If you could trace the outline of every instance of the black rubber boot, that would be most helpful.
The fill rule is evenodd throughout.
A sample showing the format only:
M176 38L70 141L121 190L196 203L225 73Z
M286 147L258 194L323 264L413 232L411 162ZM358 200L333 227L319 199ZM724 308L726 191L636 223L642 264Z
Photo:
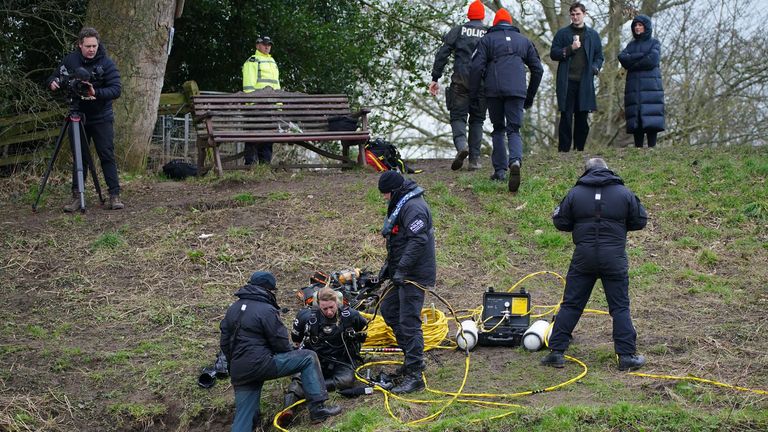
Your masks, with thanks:
M290 425L293 420L295 416L294 407L293 409L287 410L280 415L277 420L277 424L281 427L285 428ZM284 403L283 408L285 409L299 400L296 395L292 392L287 392L284 397Z
M404 377L398 386L394 387L390 392L397 394L403 394L410 393L422 390L425 388L425 383L424 383L421 371L409 371Z
M458 151L451 165L451 169L455 171L459 170L462 168L464 160L468 157L469 153L469 152L465 147L465 149Z
M558 351L552 350L548 355L541 359L540 363L545 366L549 366L557 368L563 368L565 363L564 355L563 351Z
M334 380L332 379L325 379L325 383L326 389L328 392L332 392L336 390L336 386Z
M623 355L617 355L618 370L623 371L631 371L639 369L646 363L645 357L641 355L633 354L627 354Z
M506 172L505 170L499 170L490 176L490 180L497 181L504 181L507 179Z
M521 179L520 170L520 161L515 161L509 165L509 175L508 190L511 192L517 192L519 188Z
M309 408L310 418L312 424L320 423L332 416L335 416L341 413L341 407L337 406L325 406L323 402L315 404Z

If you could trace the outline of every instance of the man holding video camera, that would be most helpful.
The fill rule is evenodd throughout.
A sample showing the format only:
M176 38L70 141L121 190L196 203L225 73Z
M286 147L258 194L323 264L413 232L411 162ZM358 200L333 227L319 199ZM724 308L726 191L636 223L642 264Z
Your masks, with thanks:
M291 340L301 348L314 351L319 359L326 388L329 391L340 391L351 389L355 384L354 369L361 363L360 350L366 336L365 329L368 322L358 311L344 304L341 292L328 287L323 287L315 295L312 307L301 309L294 320L291 333ZM284 406L287 407L304 397L301 378L297 373L293 378L285 397ZM287 426L293 417L293 410L288 410L278 421L281 426Z
M65 56L57 69L47 80L47 87L52 91L62 90L77 93L67 95L76 98L70 105L70 110L81 114L86 133L92 140L100 160L103 173L110 195L106 208L113 210L123 209L124 205L119 198L120 188L114 149L114 136L112 100L120 96L122 87L119 72L113 61L108 57L105 49L100 43L99 33L93 28L83 27L78 36L77 49ZM72 186L74 201L70 204L63 207L65 212L74 212L80 210L80 201L76 192L78 187L74 169ZM84 183L88 171L84 170ZM81 144L88 145L87 140Z

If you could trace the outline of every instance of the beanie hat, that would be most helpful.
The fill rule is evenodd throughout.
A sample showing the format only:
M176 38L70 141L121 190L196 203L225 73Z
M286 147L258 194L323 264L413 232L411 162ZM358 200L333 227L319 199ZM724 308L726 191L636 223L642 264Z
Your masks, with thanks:
M276 280L273 274L269 272L263 271L257 271L252 274L248 282L250 285L254 285L262 287L271 291L276 291Z
M470 4L467 14L467 18L471 20L480 20L484 19L485 15L485 8L483 4L480 0L476 0Z
M511 16L507 10L503 8L500 8L496 13L494 18L493 23L494 26L500 23L501 22L507 22L508 24L512 24L512 20Z
M404 178L399 172L392 170L384 172L380 177L378 184L378 188L381 193L389 193L394 191L400 188L404 182Z

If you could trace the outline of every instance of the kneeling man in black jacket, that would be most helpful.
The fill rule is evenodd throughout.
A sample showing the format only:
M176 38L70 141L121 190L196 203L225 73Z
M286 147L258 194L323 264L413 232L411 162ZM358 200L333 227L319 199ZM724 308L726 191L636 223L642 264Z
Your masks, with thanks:
M236 409L232 428L232 432L251 432L255 422L259 423L260 415L259 407L261 391L264 381L301 373L303 389L307 399L311 422L318 423L341 412L340 406L324 406L328 396L317 354L309 350L294 350L289 340L288 331L280 319L279 308L276 301L276 280L273 274L265 271L257 271L251 277L248 283L235 293L239 299L230 306L220 325L221 333L220 346L230 366L231 381L234 388Z

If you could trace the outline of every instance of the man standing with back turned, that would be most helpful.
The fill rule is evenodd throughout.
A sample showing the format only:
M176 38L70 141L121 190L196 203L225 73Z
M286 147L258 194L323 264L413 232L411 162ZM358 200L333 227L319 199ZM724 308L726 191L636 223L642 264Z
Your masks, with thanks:
M476 170L481 167L479 162L486 108L485 99L481 93L477 98L471 99L469 93L469 68L472 54L479 40L486 32L486 27L482 21L485 15L485 8L480 0L476 0L470 4L467 15L469 22L453 27L443 38L443 44L436 54L432 72L432 79L428 89L433 96L437 95L439 88L438 82L451 54L455 55L450 87L446 91L446 104L450 114L450 123L453 140L457 153L450 168L455 171L461 169L465 159L469 156L469 170ZM467 143L467 118L469 114L469 143Z
M531 107L542 78L543 70L538 53L530 40L520 34L519 29L512 25L512 18L508 11L502 8L497 11L492 26L478 44L471 61L471 88L470 92L473 96L479 92L480 87L484 86L490 118L493 125L492 140L493 145L492 162L494 171L491 180L503 181L506 177L506 171L509 170L508 188L510 192L517 192L520 186L523 145L520 129L523 123L524 110ZM526 67L530 72L530 79L526 85Z
M572 24L558 30L553 40L550 55L551 59L559 62L557 71L556 84L557 103L560 112L559 133L559 152L569 152L572 143L576 150L583 151L589 133L588 112L597 110L594 81L594 77L599 73L604 61L600 36L596 31L585 24L586 8L582 3L576 2L571 5L569 11Z
M542 365L560 368L564 367L564 352L570 344L573 331L589 299L596 280L601 280L613 322L613 340L619 370L633 370L645 365L645 357L636 354L636 333L630 314L628 263L626 252L627 231L642 230L647 222L647 213L635 194L625 187L622 179L612 172L602 158L591 158L586 164L586 170L553 213L553 223L561 231L572 232L575 248L566 279L565 291L548 344L551 352L541 360Z

